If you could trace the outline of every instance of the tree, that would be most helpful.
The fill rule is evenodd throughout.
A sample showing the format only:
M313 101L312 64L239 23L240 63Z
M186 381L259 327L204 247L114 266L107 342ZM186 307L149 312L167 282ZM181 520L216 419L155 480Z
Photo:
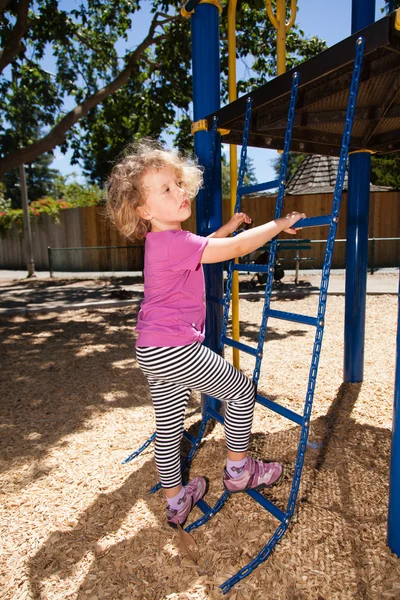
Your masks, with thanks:
M391 154L372 156L371 163L371 181L373 184L392 187L397 190L400 190L400 155L392 153Z
M56 198L63 201L74 207L96 205L100 204L103 198L103 190L94 184L87 184L78 183L76 180L68 181L74 174L64 176L61 175L55 179L54 184Z
M400 0L385 0L385 7L380 10L383 12L389 12L390 9L394 10L400 7Z
M372 156L371 163L371 182L377 185L388 186L392 187L396 189L400 189L400 154L392 154ZM290 153L289 157L287 173L287 182L292 177L299 167L306 155L298 153ZM273 163L273 167L278 177L281 166L281 156L278 156ZM386 6L382 8L382 12L388 12L389 8L389 0L385 0ZM400 0L394 0L394 8L400 8Z
M400 154L389 153L391 154L373 155L371 159L371 182L377 185L387 186L392 187L397 190L400 190ZM385 0L385 7L380 10L383 12L389 12L390 8L396 9L400 7L400 0L395 0L389 3L389 0Z
M191 92L189 22L179 16L181 3L176 0L151 0L152 23L136 48L129 48L129 31L142 7L141 0L85 0L65 10L58 0L0 0L0 36L2 49L0 53L0 113L3 125L0 134L0 177L23 162L28 163L59 145L63 151L73 149L73 162L83 161L83 167L93 180L101 181L110 170L112 162L126 144L134 138L145 135L160 136L170 127L177 127L176 144L183 148L193 146L189 132ZM251 66L253 76L237 84L241 93L261 84L275 74L275 32L267 19L263 0L252 3L238 1L238 17L237 56L245 60L254 60ZM300 29L294 28L288 33L288 67L323 50L326 44L316 38L306 39ZM227 15L225 10L221 19L222 81L223 101L226 97L227 53ZM56 63L53 74L42 68L45 52L53 54ZM76 102L74 107L66 111L66 99ZM44 135L37 137L37 127L44 129Z
M50 167L54 157L50 154L45 154L40 156L34 161L25 165L28 197L29 202L37 200L46 196L53 196L55 193L55 178L60 174L58 170ZM19 169L17 168L5 174L3 180L5 197L11 199L11 208L16 209L22 207L21 198Z
M92 123L85 122L85 140L81 147L88 175L100 184L109 171L111 163L126 145L127 140L147 134L147 130L143 131L143 125L151 122L153 129L150 134L158 137L166 129L165 124L175 130L175 146L181 150L194 152L193 137L190 132L191 127L190 104L192 95L190 71L180 70L172 85L169 82L176 61L177 49L181 48L181 54L185 56L185 50L180 42L181 31L175 30L174 43L167 46L172 51L170 56L166 55L164 45L161 54L158 49L154 60L159 67L152 75L150 80L144 81L140 89L141 111L129 112L132 105L136 106L134 92L126 86L118 91L118 100L111 98L104 101ZM237 13L237 57L248 64L255 58L249 71L256 74L238 82L238 93L246 93L276 75L275 32L268 20L263 2L248 3L239 2ZM326 49L326 44L317 38L305 39L303 30L292 29L288 35L288 68ZM225 11L221 18L221 103L228 102L227 82L228 72L227 37L227 15ZM174 108L170 103L178 87L181 93ZM171 106L170 119L166 120L164 106ZM108 164L105 164L103 148L107 148ZM124 123L119 119L119 114L124 114Z
M18 0L9 2L2 0L0 6L1 39L0 70L2 74L0 82L0 113L5 123L0 138L1 149L0 176L23 162L28 163L58 145L65 150L69 146L75 149L79 148L79 129L72 128L100 103L132 79L139 87L143 76L148 77L150 70L148 48L165 40L169 26L169 34L174 25L183 26L178 17L156 11L159 2L153 2L154 16L149 30L137 48L127 51L122 58L118 56L116 44L122 39L126 41L132 17L139 8L139 2L128 0L110 0L104 4L96 0L86 0L75 9L63 10L58 0ZM56 60L55 74L47 73L42 66L44 53L49 46ZM73 98L76 104L73 109L63 114L65 97ZM47 133L37 140L36 134L38 125L47 128Z
M226 155L223 152L221 156L222 168L222 198L230 198L230 165ZM254 164L253 160L249 157L247 157L246 162L244 181L245 185L254 185L258 183L257 177L256 177Z
M295 153L289 152L286 181L287 179L287 183L295 173L307 155L299 153ZM273 167L278 178L279 177L281 166L282 160L282 156L280 155L273 160Z

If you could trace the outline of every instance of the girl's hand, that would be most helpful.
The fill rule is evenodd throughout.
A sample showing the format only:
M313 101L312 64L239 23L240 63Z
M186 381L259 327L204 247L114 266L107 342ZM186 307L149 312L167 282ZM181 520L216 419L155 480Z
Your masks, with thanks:
M304 213L300 213L295 211L290 213L284 217L282 219L284 227L283 226L283 231L290 234L296 234L298 229L292 227L293 223L294 224L301 219L306 218L306 214Z
M236 231L243 222L249 224L253 223L252 222L251 218L246 214L242 212L238 213L235 213L231 219L226 223L225 227L228 235Z
M224 225L213 233L206 237L211 238L225 238L237 230L240 225L244 222L251 225L252 221L251 218L246 214L241 212L242 213L235 213L231 219Z

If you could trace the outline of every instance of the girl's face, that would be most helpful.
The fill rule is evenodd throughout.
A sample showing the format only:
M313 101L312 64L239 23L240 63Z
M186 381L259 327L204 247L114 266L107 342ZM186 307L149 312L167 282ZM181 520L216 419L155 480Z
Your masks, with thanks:
M147 194L146 205L138 209L141 217L151 222L151 230L156 232L159 231L181 229L181 223L190 217L191 213L191 205L189 197L187 193L182 186L182 182L175 171L172 167L165 167L159 170L150 170L143 175L142 182Z

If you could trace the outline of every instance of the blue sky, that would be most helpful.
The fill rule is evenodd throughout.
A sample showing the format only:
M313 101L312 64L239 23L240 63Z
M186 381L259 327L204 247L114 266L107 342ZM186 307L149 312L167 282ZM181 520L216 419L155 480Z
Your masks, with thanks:
M336 0L332 2L325 0L298 0L299 8L296 21L307 37L317 36L325 40L329 47L349 36L351 32L351 0ZM253 159L257 177L260 182L275 178L271 163L277 155L276 151L249 148L248 154ZM142 38L150 22L150 12L145 8L134 19L135 27L132 33L132 39L129 46L135 46ZM77 165L69 165L70 154L64 155L56 148L53 166L64 174L74 172L80 175L81 171ZM384 0L376 0L376 21L383 16L380 10L384 5ZM229 154L229 146L225 146L224 150ZM51 71L51 63L47 68ZM238 76L240 67L238 63Z

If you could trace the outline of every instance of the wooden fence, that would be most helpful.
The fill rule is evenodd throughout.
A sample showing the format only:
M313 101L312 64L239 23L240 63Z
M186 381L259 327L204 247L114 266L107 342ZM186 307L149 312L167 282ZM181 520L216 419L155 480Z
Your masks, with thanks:
M374 192L370 194L369 238L400 238L400 192ZM285 196L283 215L293 211L305 212L308 217L331 213L332 193L327 194L321 194L297 196ZM256 226L273 219L274 213L276 196L270 196L256 199L244 198L242 204L243 208L253 219ZM376 267L391 266L398 265L400 261L400 242L393 240L385 242L376 242L374 250L374 259ZM337 234L336 239L346 239L347 217L347 192L343 192ZM327 236L327 227L313 227L313 228L301 230L297 233L296 238L319 240L325 240ZM312 244L312 250L302 252L302 256L316 257L315 266L321 266L323 262L324 244ZM337 254L345 252L345 244L338 244L335 250ZM280 238L291 238L290 234L281 233Z
M123 246L118 251L118 270L140 270L142 261L143 243L128 241L115 230L107 221L102 207L85 207L60 211L60 224L55 224L51 217L44 215L31 219L34 261L37 270L49 270L47 246L54 248L75 248L106 247L107 249L94 252L89 269L85 252L70 252L68 260L69 267L64 270L106 270L110 267L111 246ZM371 194L369 238L389 238L400 237L400 192L375 192ZM22 239L15 227L0 238L0 269L26 269L26 262ZM296 210L312 216L330 213L333 194L320 194L322 195L286 196L284 204L284 214ZM274 195L254 198L243 198L242 209L251 216L256 226L272 219L274 215L275 199ZM376 244L374 249L376 266L391 266L400 256L400 241L388 241ZM299 231L296 237L317 240L326 240L327 227L317 227ZM346 239L346 215L347 193L343 193L337 239ZM314 266L321 266L323 259L323 244L313 244L312 250L302 254L316 258ZM190 231L196 232L195 205L193 205L192 216L183 226ZM225 223L229 218L229 200L223 202L223 219ZM292 236L282 234L283 238ZM131 246L137 246L136 251ZM338 251L341 244L337 244Z

